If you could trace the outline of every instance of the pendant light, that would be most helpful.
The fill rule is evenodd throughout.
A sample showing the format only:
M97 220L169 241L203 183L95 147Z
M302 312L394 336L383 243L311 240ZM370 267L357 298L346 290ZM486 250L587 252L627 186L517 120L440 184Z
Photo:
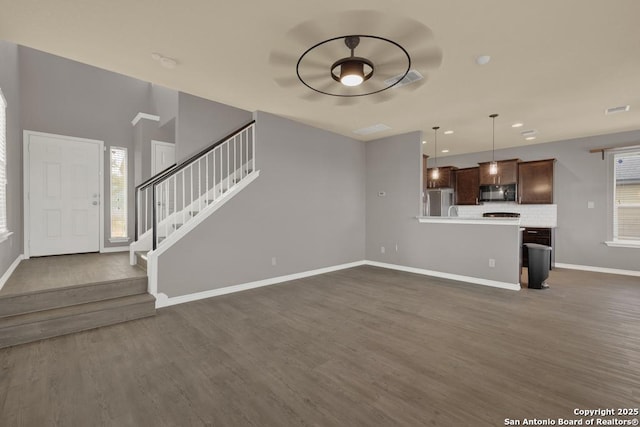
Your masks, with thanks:
M488 117L492 118L493 124L492 150L492 161L490 162L489 169L489 174L492 175L497 175L498 171L498 166L496 161L495 160L495 118L498 117L498 114L492 114Z
M434 167L432 170L432 179L436 180L439 179L439 170L437 166L437 131L439 128L439 126L436 126L432 128L434 131L435 154L434 159Z

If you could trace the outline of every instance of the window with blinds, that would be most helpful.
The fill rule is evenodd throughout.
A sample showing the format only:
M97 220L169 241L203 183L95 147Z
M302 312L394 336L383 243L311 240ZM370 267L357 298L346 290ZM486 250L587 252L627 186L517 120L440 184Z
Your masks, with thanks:
M0 90L0 237L8 232L6 203L7 195L6 151L6 114L7 104L1 89Z
M127 162L127 149L119 147L110 147L110 200L111 212L110 210L111 231L110 235L112 240L127 240L128 236L127 223L127 173L128 169Z
M614 156L615 174L614 215L613 213L614 225L614 241L640 241L640 150L639 151L620 153Z

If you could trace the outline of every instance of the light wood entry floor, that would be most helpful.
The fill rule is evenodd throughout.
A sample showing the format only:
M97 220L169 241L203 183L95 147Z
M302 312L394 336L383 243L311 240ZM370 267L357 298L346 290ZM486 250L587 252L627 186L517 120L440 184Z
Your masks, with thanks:
M550 278L551 289L510 291L447 281L373 267L361 267L162 309L156 317L0 350L0 426L246 426L316 425L321 426L503 426L505 419L573 417L573 409L640 407L640 278L554 269Z
M136 266L129 265L129 252L118 252L114 253L93 253L39 257L22 260L0 292L0 297L10 295L44 291L92 283L96 283L135 278L146 277L146 272Z

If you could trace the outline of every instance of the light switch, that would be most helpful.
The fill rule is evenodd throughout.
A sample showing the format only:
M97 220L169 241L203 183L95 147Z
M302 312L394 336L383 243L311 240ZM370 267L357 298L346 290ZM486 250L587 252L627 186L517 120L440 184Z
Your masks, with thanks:
M593 201L588 201L587 205L588 209L593 209L595 205Z
M386 192L382 191L380 191L379 193L378 191L378 196L380 197L384 197L386 196Z

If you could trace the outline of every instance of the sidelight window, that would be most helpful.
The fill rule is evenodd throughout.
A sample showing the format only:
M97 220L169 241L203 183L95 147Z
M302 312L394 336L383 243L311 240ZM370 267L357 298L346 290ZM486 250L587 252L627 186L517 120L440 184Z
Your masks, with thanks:
M6 147L7 143L6 114L7 104L1 89L0 90L0 240L6 238L9 233L7 222L7 203L6 205L7 195Z
M110 214L111 226L110 241L128 241L128 236L127 219L128 215L127 196L127 178L128 172L127 149L119 147L110 147Z
M640 150L614 154L614 188L613 211L613 238L614 242L636 244L640 244Z

